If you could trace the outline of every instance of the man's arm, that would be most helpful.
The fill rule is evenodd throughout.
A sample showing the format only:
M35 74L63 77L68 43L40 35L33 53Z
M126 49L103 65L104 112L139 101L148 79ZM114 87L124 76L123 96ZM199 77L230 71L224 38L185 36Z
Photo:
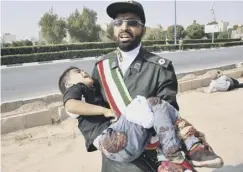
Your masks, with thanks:
M161 98L162 99L167 101L168 102L175 108L179 111L179 107L177 101L176 96L178 92L178 83L177 78L175 73L173 63L172 65L171 61L167 68L162 67L160 68L160 72L158 78L158 86L156 90L156 96Z

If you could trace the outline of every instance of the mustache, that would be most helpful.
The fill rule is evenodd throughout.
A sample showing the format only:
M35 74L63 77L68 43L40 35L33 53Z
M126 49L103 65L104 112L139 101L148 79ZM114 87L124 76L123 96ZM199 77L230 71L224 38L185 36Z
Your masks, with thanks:
M133 35L131 31L127 30L125 31L123 31L119 33L119 37L123 34L125 33L128 34L133 38Z

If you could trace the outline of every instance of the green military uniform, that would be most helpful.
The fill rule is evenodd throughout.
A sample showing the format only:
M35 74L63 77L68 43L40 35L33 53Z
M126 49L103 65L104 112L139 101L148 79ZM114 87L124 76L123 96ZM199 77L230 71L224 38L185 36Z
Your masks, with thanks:
M147 98L152 96L156 96L171 103L175 108L179 110L178 103L177 105L176 97L178 86L176 75L171 61L169 60L154 54L147 51L143 48L141 48L139 54L130 66L130 67L127 71L123 76L125 84L132 98L134 98L138 95L145 96ZM95 65L92 77L95 79L101 84L101 83L97 69ZM110 58L116 58L116 52L112 52L103 57L98 61ZM118 67L118 60L112 64L112 68ZM100 89L104 97L107 103L104 92L103 88Z
M161 99L166 100L172 104L175 108L179 110L178 103L177 105L176 97L178 86L176 75L171 61L169 60L149 52L142 47L141 46L139 53L127 71L123 76L125 84L132 98L134 98L138 95L146 96L146 98L154 96L160 97ZM157 170L158 164L156 164L156 151L146 151L134 164L138 163L138 166L142 168L145 172ZM121 164L113 166L113 168L111 164L119 164L115 162L110 163L110 160L103 156L102 167L102 172L125 171L137 171L141 172L142 171L134 168L131 163ZM106 102L108 102L105 95L101 80L99 76L98 70L96 65L95 65L92 76L101 86L101 92ZM117 55L116 50L102 57L99 61L109 58L115 58L117 59L111 66L111 68L115 68L119 67L118 59L116 57ZM141 159L144 159L142 160L147 162L141 162ZM149 166L153 166L152 170ZM145 165L149 163L151 165Z

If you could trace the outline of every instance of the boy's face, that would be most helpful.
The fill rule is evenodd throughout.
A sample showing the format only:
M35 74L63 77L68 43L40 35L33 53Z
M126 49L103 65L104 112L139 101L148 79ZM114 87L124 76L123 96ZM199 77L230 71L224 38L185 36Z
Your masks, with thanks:
M78 83L82 83L89 87L93 86L93 82L94 82L93 80L88 73L79 69L73 69L71 70L70 70L68 74L67 87L69 87L73 85Z

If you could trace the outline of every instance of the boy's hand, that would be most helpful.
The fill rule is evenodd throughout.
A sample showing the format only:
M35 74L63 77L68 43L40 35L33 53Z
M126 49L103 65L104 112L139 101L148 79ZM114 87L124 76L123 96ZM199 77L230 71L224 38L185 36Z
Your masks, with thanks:
M104 113L103 113L105 117L110 118L112 118L111 122L113 123L117 121L118 119L116 112L114 110L105 108L104 111Z

